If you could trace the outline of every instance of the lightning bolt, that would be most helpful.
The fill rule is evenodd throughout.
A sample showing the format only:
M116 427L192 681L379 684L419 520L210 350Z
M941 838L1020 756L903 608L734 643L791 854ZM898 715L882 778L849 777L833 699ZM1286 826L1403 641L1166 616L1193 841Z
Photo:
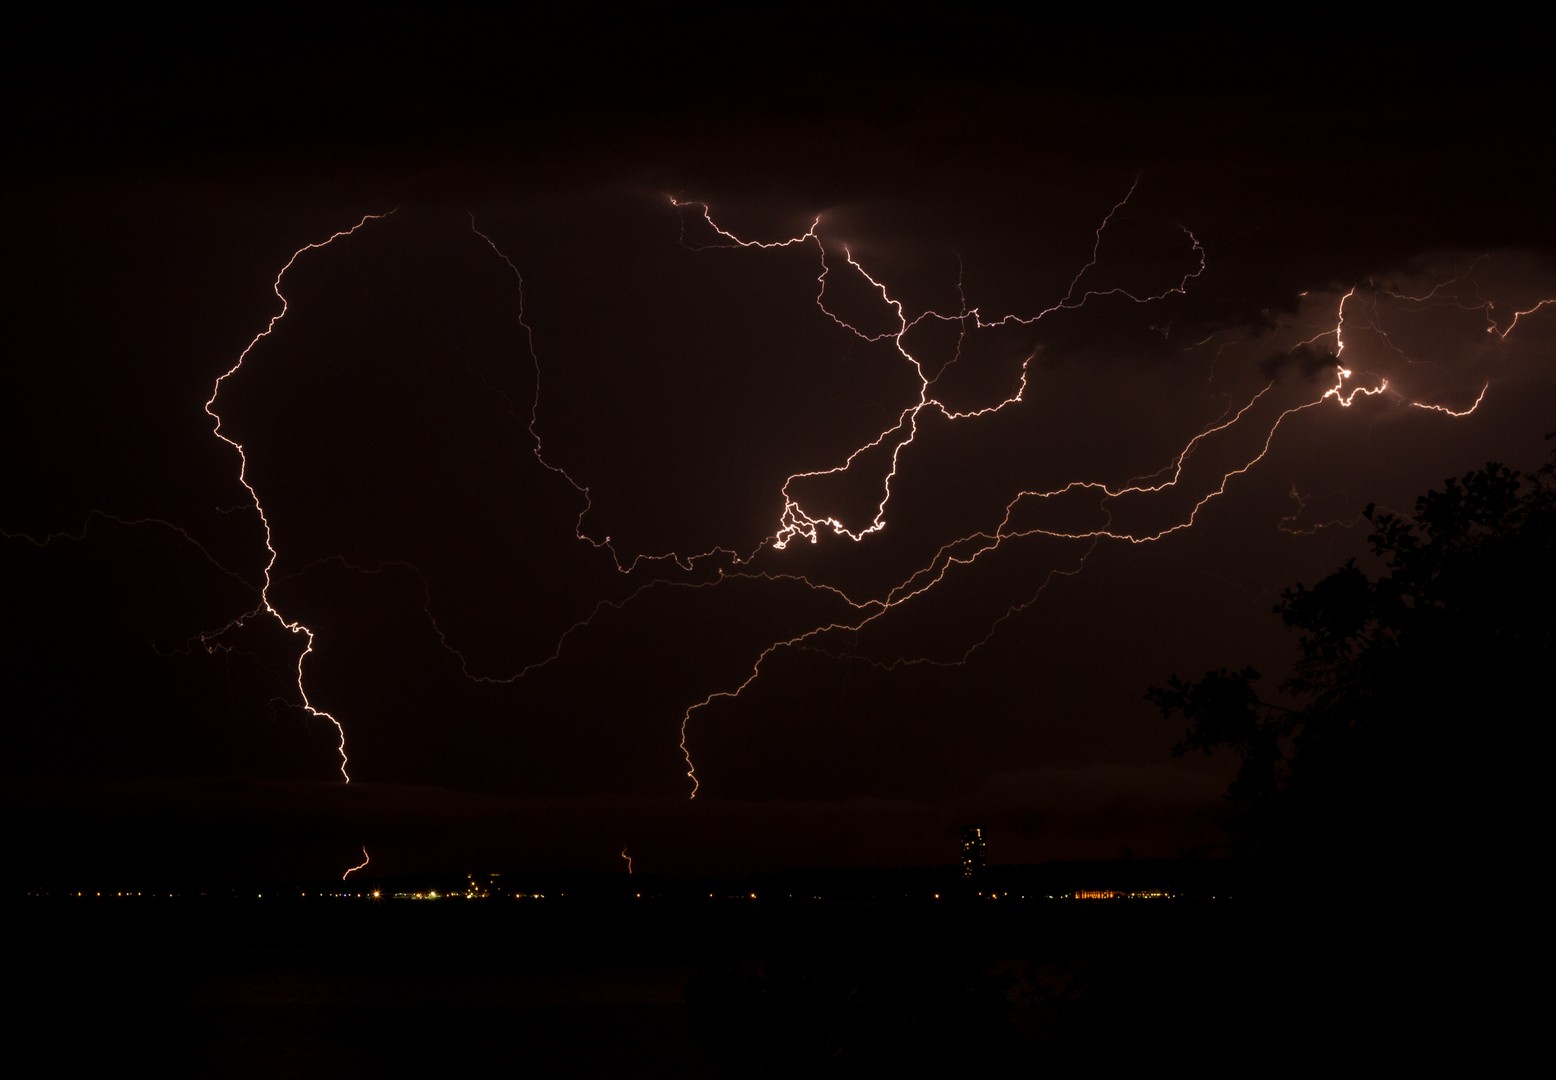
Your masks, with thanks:
M1476 398L1469 406L1461 410L1455 410L1445 405L1415 401L1408 402L1409 407L1439 412L1454 418L1463 418L1475 412L1484 400L1490 385L1489 379L1483 386Z
M976 423L1027 404L1035 352L1027 352L1006 391L981 404L953 406L940 389L941 380L961 361L963 344L975 333L1029 326L1096 304L1150 305L1188 293L1207 268L1207 252L1193 231L1181 226L1183 268L1153 288L1131 288L1099 281L1107 234L1135 194L1138 181L1105 212L1093 233L1089 254L1057 298L1027 311L990 312L968 303L959 279L957 308L912 310L851 246L829 236L824 215L812 216L805 230L775 239L747 239L717 222L708 203L666 197L680 223L680 246L693 253L726 248L756 259L780 249L814 251L817 310L862 343L888 343L913 380L915 390L887 425L829 464L790 472L777 488L775 527L753 544L715 546L696 553L632 551L586 528L594 504L590 488L550 455L543 442L543 367L526 310L525 281L517 265L470 216L470 229L514 277L517 315L534 380L534 393L520 417L536 463L571 486L580 506L572 531L578 540L608 554L617 573L652 576L622 598L602 600L558 637L554 650L506 674L478 673L438 625L423 577L424 609L444 649L458 657L465 677L477 682L513 683L560 658L573 636L657 589L708 589L739 581L797 584L839 603L844 613L762 646L742 678L691 703L680 716L679 745L694 799L701 785L689 742L694 719L717 703L737 700L760 677L769 658L784 650L807 650L884 667L964 664L1010 620L1036 604L1053 581L1082 574L1092 554L1104 543L1151 544L1195 526L1203 509L1265 460L1286 421L1327 404L1349 410L1363 400L1387 396L1416 408L1462 419L1477 410L1491 388L1488 378L1473 402L1462 408L1410 398L1391 388L1388 378L1360 373L1348 354L1353 334L1371 332L1404 363L1417 363L1385 331L1378 299L1480 312L1498 341L1554 300L1541 300L1500 323L1474 285L1474 266L1423 294L1411 295L1371 284L1351 286L1337 297L1332 323L1291 347L1290 355L1321 346L1331 363L1332 380L1295 405L1276 405L1273 380L1196 430L1157 469L1126 480L1082 479L1016 491L986 526L942 543L923 563L886 585L861 594L796 571L768 567L798 541L867 543L885 531L892 519L894 489L930 415L950 424ZM1031 593L1004 608L983 634L953 656L906 655L887 660L850 655L828 643L837 636L856 634L943 586L946 581L1005 546L1043 540L1083 545L1074 561L1049 572ZM297 696L306 713L330 721L339 735L340 774L348 781L344 727L334 715L314 705L306 691L303 669L315 646L313 630L278 611L270 596L278 556L265 509L249 477L245 446L224 433L217 404L223 387L288 312L282 281L299 257L343 239L388 214L368 214L351 227L295 251L272 283L281 308L217 380L205 405L216 435L239 456L238 476L263 527L266 553L259 607L201 639L213 648L223 634L255 617L268 616L305 643L296 663ZM803 491L818 480L840 477L884 457L871 508L858 520L812 507ZM1196 463L1213 451L1236 456L1193 489L1186 507L1148 525L1126 523L1139 509L1191 485ZM833 296L845 278L877 299L887 326L868 328L845 316ZM1102 522L1079 528L1045 520L1045 511L1080 497L1093 500ZM956 329L955 347L937 363L913 344L915 330L937 324ZM1218 335L1210 333L1187 349L1208 348ZM1293 524L1306 503L1293 487L1299 510L1281 525ZM1218 343L1213 366L1229 345Z
M23 541L42 549L61 542L79 543L85 540L94 522L102 521L128 528L152 527L173 533L199 553L202 558L219 572L251 590L257 588L255 584L222 563L198 540L183 527L164 519L153 517L130 518L94 508L86 514L79 529L73 531L61 530L39 536L0 529L0 538Z
M286 617L273 603L270 596L278 553L274 545L270 521L257 491L248 478L248 454L240 442L224 433L222 418L216 407L224 384L239 373L257 346L271 336L289 310L289 303L282 289L282 283L287 273L300 258L352 235L372 221L382 220L394 212L366 214L353 226L336 232L324 240L306 244L296 250L278 272L272 283L272 290L279 302L279 308L263 329L252 338L229 368L216 379L203 409L213 422L212 433L236 452L239 463L237 479L249 496L262 528L267 559L263 568L258 607L236 618L220 629L203 633L199 637L208 650L218 648L222 637L260 615L267 615L288 632L303 639L304 645L298 656L295 669L297 694L301 707L308 715L328 721L336 731L340 774L344 782L350 783L345 727L335 715L314 705L307 692L304 676L306 661L315 649L315 633L300 621ZM344 870L342 880L368 865L369 857L365 845L362 849L363 862Z
M1351 528L1366 520L1362 515L1356 514L1344 519L1333 519L1306 526L1299 526L1298 522L1307 511L1309 504L1316 498L1332 498L1334 495L1317 496L1302 493L1293 482L1289 491L1289 496L1296 505L1296 509L1291 513L1281 518L1277 525L1278 530L1293 536L1309 536L1314 535L1327 528Z
M1516 310L1505 328L1498 328L1490 318L1491 310L1491 304L1487 304L1488 322L1487 330L1500 338L1504 339L1514 330L1521 319L1533 315L1548 306L1556 305L1556 298L1541 300L1531 307L1523 310Z
M1018 509L1078 492L1093 492L1108 502L1163 493L1182 483L1187 461L1200 444L1238 425L1274 384L1266 385L1229 418L1193 434L1171 464L1154 474L1123 484L1078 480L1052 489L1020 491L1006 506L1003 518L992 530L967 534L942 545L930 562L875 599L848 598L858 617L821 624L794 636L773 641L759 652L745 677L732 687L713 691L687 708L681 717L679 745L694 799L701 787L688 739L694 716L716 703L734 701L758 680L768 659L784 649L813 648L816 639L832 632L854 633L939 586L953 569L968 566L1007 543L1039 538L1092 542L1074 569L1052 572L1032 597L1007 609L959 658L939 662L927 657L905 657L881 666L930 663L963 664L994 635L1001 623L1033 604L1056 574L1078 575L1097 542L1153 543L1194 526L1201 510L1266 458L1280 429L1290 418L1328 402L1349 410L1360 398L1377 397L1391 392L1387 378L1368 385L1356 381L1356 372L1342 361L1347 346L1346 308L1359 291L1354 285L1339 297L1333 326L1298 344L1307 346L1328 337L1333 343L1333 383L1311 400L1282 410L1270 422L1256 452L1222 474L1179 520L1154 530L1128 531L1106 525L1088 531L1015 526ZM865 443L834 468L791 475L782 488L784 506L778 531L766 542L779 552L797 537L816 543L822 530L858 542L885 528L887 507L903 450L915 440L919 412L934 407L949 421L981 418L1023 403L1031 357L1022 365L1019 387L1010 397L983 408L955 411L930 395L933 381L902 339L923 319L954 320L981 330L1017 323L1025 326L1105 298L1121 298L1141 305L1184 293L1205 268L1205 250L1191 231L1183 229L1198 264L1173 285L1145 294L1119 288L1082 288L1082 283L1098 264L1105 229L1134 193L1134 188L1111 208L1096 231L1090 260L1075 274L1063 298L1033 313L987 317L975 307L954 313L926 312L910 320L902 304L843 247L845 262L879 292L899 321L893 342L919 377L919 399L900 414L896 424ZM806 478L847 472L866 453L890 444L891 460L871 522L853 530L837 519L808 513L791 493L791 484ZM806 233L778 242L758 243L744 240L715 223L706 205L697 203L701 217L723 242L693 247L730 246L766 249L811 241L817 246L822 264L817 305L837 323L868 342L881 339L850 324L825 307L825 282L830 270L817 218ZM1461 419L1475 411L1486 396L1489 380L1473 403L1463 410L1411 399L1406 404ZM1544 301L1519 314L1529 315L1552 301Z
M279 309L245 347L231 366L216 379L204 409L213 422L212 433L233 449L239 460L238 481L248 494L262 527L267 558L263 569L258 608L233 620L220 629L199 635L209 648L223 636L261 614L268 615L287 631L302 638L305 643L296 663L296 686L301 707L309 715L328 721L336 730L340 775L348 783L345 728L334 715L315 706L307 693L304 678L305 663L315 648L315 632L299 621L287 618L271 601L272 574L279 555L273 542L271 524L257 491L248 479L248 455L243 445L222 431L223 421L216 407L224 384L240 372L254 349L272 334L289 310L289 303L281 288L283 280L295 263L307 253L321 249L352 235L370 222L388 217L393 211L377 214L366 214L352 227L335 232L325 240L306 244L296 250L278 272L271 287L280 304Z

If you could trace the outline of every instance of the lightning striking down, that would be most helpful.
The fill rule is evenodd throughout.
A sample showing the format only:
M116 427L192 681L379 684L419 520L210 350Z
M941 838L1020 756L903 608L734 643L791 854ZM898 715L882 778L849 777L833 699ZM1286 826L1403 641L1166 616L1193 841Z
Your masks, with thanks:
M394 212L366 214L353 226L336 232L324 240L307 244L297 249L277 273L271 288L281 305L263 329L252 338L229 368L216 379L203 409L213 422L212 434L232 448L239 460L238 481L248 494L261 525L267 558L263 569L258 608L237 617L221 628L200 634L200 640L208 648L216 648L222 637L260 615L267 615L288 632L301 637L305 643L296 661L296 685L300 705L308 715L328 721L336 730L340 776L348 783L345 728L334 715L315 706L309 697L304 683L304 667L315 646L315 635L311 629L299 621L287 618L271 601L272 574L278 558L269 519L257 491L248 479L248 455L243 445L222 431L223 423L217 405L224 383L239 373L255 348L272 334L289 311L289 303L281 287L283 279L296 262L307 253L321 249L352 235L372 221L382 220Z

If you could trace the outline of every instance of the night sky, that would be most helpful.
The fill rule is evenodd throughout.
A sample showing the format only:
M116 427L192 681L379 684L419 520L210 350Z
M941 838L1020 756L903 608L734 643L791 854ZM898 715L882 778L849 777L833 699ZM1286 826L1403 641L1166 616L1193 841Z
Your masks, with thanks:
M1179 732L1144 697L1170 676L1252 663L1273 689L1296 653L1273 610L1283 588L1367 555L1366 504L1405 512L1425 489L1491 460L1537 468L1555 419L1556 283L1548 27L1231 22L1098 12L1065 23L943 9L910 26L895 7L729 23L690 8L533 18L466 6L418 21L253 8L249 24L77 10L19 22L6 51L10 123L0 553L6 626L4 803L13 873L21 879L335 876L370 852L372 874L516 867L612 871L692 872L950 863L960 824L984 825L991 862L1171 855L1215 841L1230 762L1171 757Z

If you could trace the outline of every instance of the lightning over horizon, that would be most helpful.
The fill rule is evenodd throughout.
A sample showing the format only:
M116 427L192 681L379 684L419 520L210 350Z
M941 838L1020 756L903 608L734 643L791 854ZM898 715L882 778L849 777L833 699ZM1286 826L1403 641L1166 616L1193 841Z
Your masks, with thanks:
M1288 347L1293 358L1321 348L1334 380L1309 397L1271 412L1260 404L1277 387L1278 377L1228 405L1222 416L1190 435L1170 460L1147 473L1120 481L1081 477L1053 486L1019 489L1005 503L997 521L939 542L927 559L870 591L774 563L798 539L815 548L825 538L858 544L872 540L889 526L894 483L916 446L925 412L933 412L943 425L986 420L1025 405L1040 347L1025 351L1003 396L954 408L934 388L960 362L970 339L1012 327L1030 328L1069 312L1104 303L1148 305L1186 294L1207 269L1207 252L1192 231L1182 228L1189 264L1166 284L1145 288L1086 283L1099 275L1108 229L1138 191L1138 179L1095 226L1088 254L1059 297L1034 311L988 314L979 306L909 312L884 279L869 271L848 243L828 239L824 213L812 216L805 231L776 240L750 240L718 223L708 202L667 199L679 222L679 245L689 253L740 252L755 257L807 247L814 252L815 307L830 323L864 345L887 345L910 373L915 390L889 424L829 465L793 470L778 484L776 529L751 547L728 541L700 551L623 551L611 535L591 535L586 524L596 505L589 485L548 455L543 436L548 404L542 390L545 366L526 312L526 280L514 260L471 214L469 228L510 273L515 285L515 317L534 381L528 408L513 410L527 433L533 460L568 485L579 503L573 537L609 555L616 573L630 578L653 566L663 568L622 597L598 599L588 614L565 629L551 650L504 673L480 674L439 624L426 578L422 577L425 613L443 648L457 658L465 677L476 683L510 685L559 660L568 642L606 612L616 613L658 588L705 589L742 583L795 585L842 603L843 613L771 641L759 651L742 680L691 702L681 716L678 744L694 799L701 785L688 741L694 716L716 703L736 701L760 677L766 662L780 650L804 649L894 670L902 665L963 665L1009 619L1031 607L1053 579L1079 575L1099 543L1151 544L1193 527L1201 511L1264 460L1286 420L1330 401L1342 409L1386 393L1407 405L1459 419L1474 413L1491 387L1488 378L1466 408L1404 398L1381 373L1364 382L1349 364L1347 310L1362 286L1353 285L1335 297L1332 322ZM1007 604L959 653L947 658L909 654L878 658L831 650L826 638L860 633L1007 545L1038 540L1083 544L1080 555L1069 567L1054 567L1030 596ZM298 697L307 713L331 721L340 736L341 772L346 779L345 728L334 715L314 707L304 687L303 666L316 645L311 629L282 615L270 601L271 574L277 559L264 506L248 479L244 445L225 435L215 405L225 381L238 373L251 351L273 332L288 310L281 280L299 257L354 234L380 213L295 252L272 286L283 306L217 382L205 409L216 422L213 432L239 454L239 475L264 529L267 555L259 608L201 639L211 648L227 630L263 612L306 642L296 666ZM1369 293L1366 328L1402 362L1415 363L1383 330L1377 308L1380 298L1409 303L1418 310L1434 303L1485 312L1489 330L1504 341L1520 317L1539 311L1545 300L1519 312L1503 330L1492 321L1490 300L1467 306L1453 288L1474 273L1473 265L1461 279L1440 282L1425 294L1409 296L1381 288ZM871 454L881 458L865 519L853 524L833 513L812 509L797 489L849 474ZM843 272L885 313L886 328L866 331L828 301ZM1227 469L1191 477L1191 459L1253 423L1263 432ZM1168 519L1126 527L1113 524L1118 511L1140 522L1135 504L1168 496L1194 478L1199 491ZM1104 521L1084 527L1042 521L1039 507L1087 495L1097 498ZM955 329L948 353L932 359L909 341L918 329L934 323ZM705 240L691 237L689 220L709 234ZM1289 516L1276 526L1296 536Z
M694 799L702 784L690 745L694 719L714 705L740 700L779 652L797 650L892 671L914 666L963 667L1011 619L1029 610L1055 581L1081 576L1101 544L1147 545L1193 528L1202 512L1266 459L1286 421L1330 402L1342 410L1380 396L1457 421L1473 414L1494 390L1489 373L1462 406L1407 396L1382 369L1444 368L1411 322L1441 309L1477 316L1498 343L1552 301L1526 302L1499 324L1495 301L1482 297L1476 280L1488 256L1414 294L1368 282L1333 291L1330 317L1304 334L1298 321L1288 323L1293 340L1279 351L1264 346L1266 381L1237 392L1225 375L1221 413L1188 432L1165 458L1130 476L1077 475L1057 483L1015 486L983 523L939 538L888 575L829 574L815 555L794 561L791 548L830 552L839 544L875 545L901 530L894 495L964 425L993 425L1033 406L1031 395L1048 377L1045 340L1030 336L1051 321L1106 306L1152 306L1188 295L1213 264L1195 232L1178 226L1179 249L1164 245L1155 285L1109 283L1106 255L1110 233L1141 187L1138 178L1094 226L1085 255L1055 297L1026 312L968 303L959 257L954 308L910 307L882 272L868 268L855 243L834 238L827 213L810 215L805 230L778 239L750 240L717 221L710 203L668 197L680 249L689 257L786 258L785 275L809 275L816 314L847 340L891 358L906 376L879 399L900 395L883 426L826 461L811 463L805 446L772 491L772 529L761 538L730 536L702 550L650 550L593 528L595 488L547 447L555 402L544 392L549 368L531 319L525 274L491 232L469 213L469 231L509 275L516 337L531 383L526 404L477 371L484 392L501 398L525 434L529 456L576 499L573 538L608 557L616 576L636 583L617 595L598 596L541 651L505 670L481 670L441 623L433 587L414 561L388 557L366 566L339 555L314 553L302 572L331 561L356 576L398 567L420 580L421 609L442 650L456 658L463 678L479 685L512 686L561 661L573 641L665 589L800 588L836 610L765 642L736 681L691 698L680 715L678 745ZM272 597L279 557L269 511L250 475L249 445L226 432L219 405L224 389L274 336L292 308L283 284L298 262L384 222L392 212L363 214L356 223L296 249L270 284L279 307L213 384L204 406L213 434L237 455L237 477L259 522L265 557L256 584L229 569L181 526L94 510L80 530L39 537L7 532L36 544L82 540L93 517L130 527L156 525L175 531L221 572L258 593L256 607L195 638L206 651L226 650L228 637L264 616L303 644L293 664L296 703L305 714L333 725L341 778L349 783L346 724L310 696L305 675L320 641L305 620L284 614ZM956 582L1010 545L1077 544L1071 559L1051 565L1028 591L991 608L984 627L947 651L908 647L878 655L847 644ZM990 380L986 342L1016 330L1028 335L1014 351L1005 343L1004 376ZM1316 534L1325 524L1296 527L1308 499L1290 486L1298 509L1273 523L1291 536ZM954 375L982 375L983 400L962 391L956 404L940 386ZM1184 347L1190 355L1213 345L1220 366L1235 343L1223 331ZM1297 367L1318 384L1304 396L1283 373ZM1379 343L1377 354L1357 355L1362 337ZM1324 300L1304 293L1303 310ZM810 270L792 260L809 251Z
M387 883L403 874L556 868L635 877L802 866L930 865L976 820L1014 861L1171 854L1219 842L1225 762L1179 759L1146 690L1170 675L1248 662L1279 697L1299 651L1274 610L1287 590L1347 563L1377 575L1367 505L1407 518L1416 497L1489 462L1540 470L1556 420L1556 247L1548 199L1550 91L1532 34L1474 54L1456 23L1407 51L1386 19L1290 24L1083 12L1064 28L1005 9L894 23L889 50L878 13L793 15L732 38L727 22L622 12L605 17L457 14L418 22L262 20L215 51L187 48L183 21L69 19L17 37L44 66L19 68L8 315L0 569L11 616L6 665L13 734L4 786L30 866L151 878Z

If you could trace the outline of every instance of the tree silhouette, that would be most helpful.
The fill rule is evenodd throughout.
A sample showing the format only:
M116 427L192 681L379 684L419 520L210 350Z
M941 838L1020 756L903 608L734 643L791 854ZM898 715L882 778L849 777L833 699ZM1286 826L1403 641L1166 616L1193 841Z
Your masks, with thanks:
M1174 753L1231 751L1241 762L1228 794L1235 808L1235 847L1274 875L1283 890L1297 883L1329 889L1342 877L1362 886L1398 885L1448 861L1459 872L1514 874L1523 836L1540 821L1538 773L1546 768L1552 676L1556 673L1556 463L1527 476L1494 463L1421 496L1408 517L1365 510L1373 529L1368 541L1383 570L1372 578L1352 560L1315 585L1287 589L1275 610L1298 635L1299 657L1277 703L1259 696L1257 671L1221 669L1192 682L1176 677L1147 695L1165 714L1188 722Z

